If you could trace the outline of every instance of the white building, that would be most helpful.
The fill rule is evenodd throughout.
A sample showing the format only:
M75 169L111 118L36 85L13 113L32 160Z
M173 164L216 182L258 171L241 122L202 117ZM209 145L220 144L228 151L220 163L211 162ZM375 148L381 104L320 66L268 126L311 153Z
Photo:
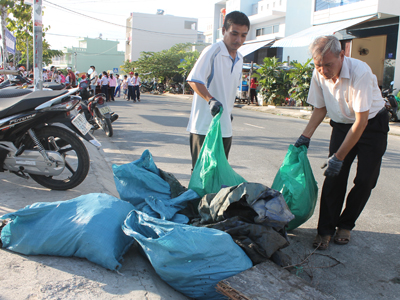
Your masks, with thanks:
M275 56L282 59L282 49L269 47L277 39L285 37L285 26L286 6L287 0L265 0L261 1L257 0L219 0L215 2L213 24L212 36L210 39L210 31L205 32L206 40L210 40L214 43L221 40L224 15L224 11L228 14L229 12L237 10L243 12L249 17L250 23L250 29L245 44L239 50L245 57L244 62L253 62L261 64L265 57L271 57Z
M262 64L264 57L275 56L283 61L289 61L296 60L303 63L310 57L308 46L316 36L333 34L341 40L346 55L367 62L377 77L380 86L386 88L393 79L396 87L400 90L400 33L399 28L400 0L262 0L216 0L214 7L214 13L212 39L214 43L223 37L221 32L224 9L228 13L235 10L243 11L250 18L250 28L247 40L239 50L245 57L245 62L253 61Z
M130 15L126 22L126 43L125 60L134 61L139 58L141 52L157 52L171 48L174 45L180 43L188 43L205 44L205 36L197 30L198 26L198 20L194 18L188 18L169 15L164 15L163 11L158 10L156 14L132 13Z
M285 38L275 43L272 47L283 47L283 57L303 62L310 57L308 46L315 37L322 35L336 35L341 42L346 56L357 58L368 63L378 80L379 85L385 88L389 86L391 81L395 79L395 86L400 87L400 60L395 60L398 54L400 59L400 42L399 27L400 1L384 0L288 0Z

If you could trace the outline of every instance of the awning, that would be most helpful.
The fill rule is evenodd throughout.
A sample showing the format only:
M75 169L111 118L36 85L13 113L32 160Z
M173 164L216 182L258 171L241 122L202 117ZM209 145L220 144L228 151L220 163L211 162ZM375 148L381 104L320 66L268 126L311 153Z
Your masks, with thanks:
M333 35L334 33L346 28L350 27L375 17L375 15L358 18L342 21L313 26L304 30L284 38L275 42L271 47L300 47L307 46L317 37L325 35Z
M244 56L245 56L267 45L268 44L273 42L274 40L270 39L272 40L261 41L259 42L255 42L244 44L237 50Z

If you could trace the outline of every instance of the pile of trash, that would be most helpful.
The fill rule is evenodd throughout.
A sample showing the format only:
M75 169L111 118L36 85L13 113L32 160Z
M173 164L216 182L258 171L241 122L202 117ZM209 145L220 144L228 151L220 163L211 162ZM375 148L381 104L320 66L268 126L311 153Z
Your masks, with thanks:
M223 151L222 140L216 129L214 139L206 140L192 176L189 189L181 185L174 175L159 169L154 162L150 152L146 149L139 160L123 165L113 165L114 180L120 199L106 194L98 193L85 195L66 201L36 203L0 217L0 239L2 248L26 255L49 255L85 258L110 270L120 270L123 256L134 243L138 243L159 276L174 288L189 297L197 299L220 299L224 297L217 293L215 287L219 281L226 279L269 259L279 264L285 256L279 250L289 245L285 229L295 217L290 210L281 192L259 183L247 182L230 168ZM283 184L281 190L290 195L287 185Z

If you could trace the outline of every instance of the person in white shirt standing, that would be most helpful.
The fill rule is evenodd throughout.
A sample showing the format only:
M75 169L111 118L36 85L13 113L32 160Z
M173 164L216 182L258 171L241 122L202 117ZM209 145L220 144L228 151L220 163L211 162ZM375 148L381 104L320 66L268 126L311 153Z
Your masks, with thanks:
M101 91L104 95L105 93L105 97L106 101L108 99L108 95L109 79L106 71L103 71L103 75L101 79L100 80Z
M138 78L138 73L135 73L135 75L132 80L133 88L133 101L136 102L136 97L137 99L137 101L140 102L140 89L141 81L139 77Z
M137 101L133 99L134 95L134 84L133 86L134 80L134 76L133 78L134 73L130 71L129 76L127 79L128 89L128 94L127 101L131 100L131 99L135 102Z
M345 57L339 41L335 36L323 36L316 39L310 46L310 50L315 66L307 102L314 106L313 113L303 133L295 143L296 148L304 145L308 148L312 135L328 113L331 119L330 123L332 130L329 148L329 157L324 167L328 166L324 173L325 178L322 190L317 234L312 246L324 251L328 246L332 236L336 233L334 240L335 244L344 245L350 241L350 233L369 198L372 190L376 185L379 175L382 159L387 147L387 139L389 128L388 123L389 119L376 77L366 63L356 59ZM350 169L355 157L357 157L357 173L354 180L354 185L347 196L345 209L342 211L347 189L347 185Z
M188 76L187 80L195 93L193 99L190 117L187 129L190 133L190 148L192 159L192 167L194 168L208 129L213 117L220 111L220 107L223 107L223 112L221 116L221 129L226 157L228 157L232 141L232 112L235 100L236 93L241 77L243 62L243 56L237 51L241 45L245 42L250 26L249 18L243 13L238 11L234 11L226 15L223 28L222 27L223 40L205 48Z

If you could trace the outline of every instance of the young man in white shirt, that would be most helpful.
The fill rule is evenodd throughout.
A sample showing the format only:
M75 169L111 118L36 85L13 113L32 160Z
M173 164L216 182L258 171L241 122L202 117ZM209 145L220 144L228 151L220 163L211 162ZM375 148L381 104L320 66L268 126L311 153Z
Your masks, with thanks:
M331 121L332 131L329 149L329 157L326 164L327 168L323 174L326 176L322 190L318 228L318 233L313 243L314 247L323 250L327 248L332 237L335 233L334 242L341 245L347 244L350 240L350 233L369 198L372 190L375 186L378 180L382 157L386 151L388 130L388 117L381 94L376 77L366 63L356 59L345 57L339 41L333 36L323 36L318 38L309 46L315 65L307 102L314 106L314 111L303 133L295 143L297 147L304 145L308 148L311 137L328 112ZM347 195L346 208L342 211L347 189L347 183L351 165L357 155L357 172L352 190Z
M223 112L221 116L221 129L226 157L228 156L232 141L232 134L231 115L234 105L237 88L239 85L242 71L243 57L237 50L245 41L249 30L250 24L248 17L243 13L238 11L234 11L226 15L223 28L222 27L223 40L204 49L191 72L188 76L187 80L195 92L193 99L191 113L187 129L190 133L190 148L192 159L192 167L194 168L196 162L210 124L213 117L220 111L220 107L223 107Z

